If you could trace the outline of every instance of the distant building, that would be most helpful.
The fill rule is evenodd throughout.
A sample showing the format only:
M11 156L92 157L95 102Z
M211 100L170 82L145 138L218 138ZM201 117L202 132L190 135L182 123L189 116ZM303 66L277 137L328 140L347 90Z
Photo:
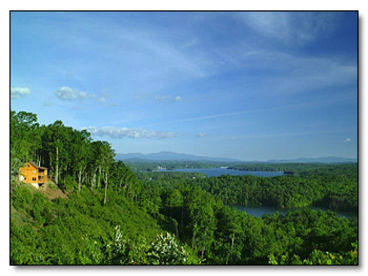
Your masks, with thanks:
M47 168L36 165L35 163L30 161L31 162L26 162L24 167L19 168L19 179L25 183L28 183L38 188L41 185L47 182L48 178L47 177Z

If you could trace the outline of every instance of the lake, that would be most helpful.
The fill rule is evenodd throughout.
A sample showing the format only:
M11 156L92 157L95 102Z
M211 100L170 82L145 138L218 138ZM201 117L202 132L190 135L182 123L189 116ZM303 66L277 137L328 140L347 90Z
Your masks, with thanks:
M294 211L301 208L287 208L267 207L247 207L235 205L236 206L230 206L232 207L242 211L244 211L249 215L255 216L256 217L260 217L266 214L272 214L276 212L278 212L283 215L284 215L289 211ZM348 218L352 218L357 216L356 213L352 212L344 212L338 211L340 212L333 211L335 212L339 215ZM327 213L328 209L319 208L315 207L310 207L311 209L316 210L321 210Z
M160 172L180 172L197 173L201 173L205 174L209 177L215 177L223 175L234 175L232 176L241 175L250 175L262 177L267 177L280 176L284 174L284 172L280 171L246 171L233 169L223 168L215 168L195 169L191 169L187 168L185 169L180 169L170 170L162 169L157 171Z

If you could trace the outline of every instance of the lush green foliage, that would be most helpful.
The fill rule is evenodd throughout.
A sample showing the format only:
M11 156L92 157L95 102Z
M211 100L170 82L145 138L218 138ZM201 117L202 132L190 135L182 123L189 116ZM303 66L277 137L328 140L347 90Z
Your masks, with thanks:
M199 185L205 190L219 197L227 204L234 205L236 204L246 206L271 206L285 208L289 208L313 206L329 208L334 210L353 211L357 211L357 178L343 175L328 175L326 176L282 176L269 178L265 178L250 176L223 176L215 178L197 179L192 184Z
M194 256L191 250L179 244L175 236L167 232L158 234L154 240L149 244L145 239L140 239L138 243L131 240L131 239L124 237L124 235L121 231L119 225L114 228L116 229L114 243L107 245L107 253L110 261L109 264L145 264L162 265L185 264L200 264L200 260Z
M179 185L177 189L173 189L164 195L162 213L172 218L172 232L178 232L179 238L190 244L200 257L205 259L208 264L266 264L271 255L279 257L286 255L297 256L302 259L307 259L314 250L327 251L337 253L345 252L344 254L353 250L352 243L357 241L357 221L344 218L332 212L315 211L307 208L289 212L284 216L277 213L260 218L249 216L244 212L240 212L225 205L220 200L216 200L197 186Z
M157 172L149 173L140 173L138 178L156 185L164 189L183 183L198 186L219 198L225 203L230 205L253 206L265 206L285 208L292 208L312 206L326 208L341 211L357 211L358 194L357 189L357 173L354 167L349 166L350 170L346 169L344 165L336 165L336 169L332 170L330 174L295 176L261 177L251 176L232 176L228 175L217 177L209 177L196 173L170 173ZM341 172L344 168L345 174L335 173Z
M61 198L51 201L40 192L23 184L12 190L11 243L11 261L15 264L102 264L111 262L107 257L106 245L113 239L115 225L121 225L122 230L132 242L139 243L139 239L151 240L162 231L153 218L139 208L131 199L127 199L124 194L112 191L108 194L110 199L104 207L103 203L104 193L103 189L91 191L83 188L80 193L70 193L67 200Z
M102 188L92 191L83 188L80 193L75 192L69 195L68 199L58 199L51 201L39 192L25 185L21 185L12 189L11 248L11 259L13 264L200 264L294 264L299 260L301 264L329 264L328 258L334 258L334 263L357 264L357 249L352 244L357 242L357 222L339 216L334 213L319 212L307 209L290 212L285 216L276 213L262 218L249 216L245 213L229 207L196 186L181 185L176 189L163 193L157 220L143 211L132 199L127 199L123 193L111 191L108 204L103 205L104 192Z
M228 264L357 264L357 220L338 216L335 212L314 211L308 208L289 212L284 216L277 213L260 217L254 217L225 205L235 203L243 205L300 206L320 205L339 210L351 210L357 207L357 177L353 167L342 169L338 166L326 171L320 168L316 174L267 178L247 176L228 176L209 178L201 174L169 173L144 173L137 176L121 161L113 161L114 152L108 142L92 141L88 132L65 127L60 120L48 126L40 126L34 114L22 112L11 112L11 247L10 258L12 264ZM50 182L47 189L61 193L60 189L64 191L64 196L52 199L45 190L38 190L17 180L18 167L30 159L50 168L51 177L57 185Z

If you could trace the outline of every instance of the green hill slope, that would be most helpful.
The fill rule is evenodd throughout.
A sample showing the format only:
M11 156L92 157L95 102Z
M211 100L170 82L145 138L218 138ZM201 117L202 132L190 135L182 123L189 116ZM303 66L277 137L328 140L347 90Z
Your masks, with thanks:
M109 247L114 242L115 228L119 225L122 237L131 245L138 244L142 245L151 243L159 233L163 232L154 219L135 205L131 200L127 199L115 192L109 195L110 199L107 204L103 207L103 191L96 190L92 192L85 188L79 193L71 193L66 199L62 198L51 200L42 192L24 184L18 187L12 186L11 199L11 264L101 264L110 262Z

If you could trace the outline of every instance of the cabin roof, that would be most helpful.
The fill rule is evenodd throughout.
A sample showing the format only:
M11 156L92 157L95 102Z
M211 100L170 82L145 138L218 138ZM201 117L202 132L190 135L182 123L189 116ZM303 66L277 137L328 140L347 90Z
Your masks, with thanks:
M30 161L28 162L33 166L38 169L41 169L46 170L44 169L48 170L47 169L46 167L42 167L35 164L34 162Z

